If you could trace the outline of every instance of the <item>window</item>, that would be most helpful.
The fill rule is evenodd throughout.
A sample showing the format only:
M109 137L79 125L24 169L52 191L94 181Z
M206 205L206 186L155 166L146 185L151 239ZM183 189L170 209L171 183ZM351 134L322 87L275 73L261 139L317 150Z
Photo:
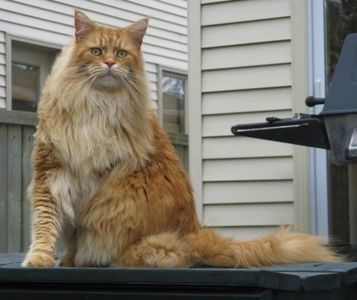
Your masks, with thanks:
M11 53L12 57L11 66L11 82L12 92L11 103L8 103L10 109L23 111L36 112L41 90L49 73L55 58L59 51L56 49L35 45L28 43L13 40L11 44Z
M12 99L12 110L18 110L35 111L37 106L37 99L39 99L39 67L33 65L14 62L12 62L12 88L13 92Z
M159 73L159 82L160 86L159 89L160 93L159 100L159 113L163 128L166 130L175 148L185 167L188 168L188 137L186 133L186 104L186 95L187 75L171 70L161 69Z

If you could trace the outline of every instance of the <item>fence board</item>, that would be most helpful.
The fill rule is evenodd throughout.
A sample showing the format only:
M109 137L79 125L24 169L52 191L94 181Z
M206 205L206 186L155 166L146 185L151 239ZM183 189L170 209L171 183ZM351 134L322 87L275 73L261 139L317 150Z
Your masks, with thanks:
M36 114L24 112L16 112L0 110L0 252L18 252L27 250L30 240L30 204L26 196L26 191L31 179L31 156L33 145L33 136L37 119Z
M33 145L33 135L35 131L35 127L29 127L25 126L27 127L23 127L22 144L22 172L23 176L22 193L22 215L23 219L22 228L22 250L27 250L30 243L30 212L31 210L30 203L27 198L27 194L26 192L31 180L31 156Z
M6 252L7 248L7 171L6 173L7 167L7 125L3 124L0 124L0 252Z
M5 124L27 125L32 126L36 126L37 122L37 117L35 113L29 112L15 111L11 111L3 110L4 109L0 110L0 123Z
M22 128L18 125L9 125L8 128L8 194L7 212L8 212L7 218L8 224L7 232L8 252L14 252L21 250L22 215L22 170L21 166L22 162L21 158L22 152Z

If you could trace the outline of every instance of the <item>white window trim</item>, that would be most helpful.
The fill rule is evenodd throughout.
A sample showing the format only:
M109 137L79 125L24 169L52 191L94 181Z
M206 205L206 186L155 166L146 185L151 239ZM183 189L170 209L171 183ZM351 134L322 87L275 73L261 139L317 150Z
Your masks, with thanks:
M326 78L325 61L326 57L325 32L325 13L324 0L308 0L308 58L309 72L308 76L309 88L309 95L321 98L325 98L326 84L325 80ZM310 212L310 229L312 233L327 237L329 233L328 218L328 195L327 172L327 157L326 150L314 148L311 148L310 153ZM314 106L309 113L317 114L321 112L322 106Z
M194 190L196 211L199 219L202 223L203 217L203 200L202 151L202 113L201 76L201 1L188 1L188 45L189 61L188 84L188 96L187 98L189 103L188 116L188 127L189 149L189 173Z

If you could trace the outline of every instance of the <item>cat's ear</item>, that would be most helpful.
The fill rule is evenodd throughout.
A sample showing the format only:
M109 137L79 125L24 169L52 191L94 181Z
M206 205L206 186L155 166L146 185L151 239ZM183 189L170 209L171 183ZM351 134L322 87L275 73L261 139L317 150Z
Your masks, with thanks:
M83 38L88 35L89 32L93 29L95 25L93 21L82 12L78 10L75 10L75 22L74 26L75 28L75 32L76 40L79 41Z
M141 47L143 39L144 36L148 25L149 19L150 18L144 18L139 20L127 27L128 30L131 35L137 43L139 49Z

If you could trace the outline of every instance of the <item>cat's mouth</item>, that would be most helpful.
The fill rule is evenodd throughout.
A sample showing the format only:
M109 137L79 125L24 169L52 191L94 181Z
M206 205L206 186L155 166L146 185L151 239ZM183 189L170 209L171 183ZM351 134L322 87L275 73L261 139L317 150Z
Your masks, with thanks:
M98 85L103 87L112 88L119 87L120 83L120 81L118 75L111 71L107 71L100 74L98 75L94 83L98 86Z
M101 77L116 77L112 72L108 71L108 72L100 76Z
M118 88L122 85L123 77L126 75L125 70L123 70L114 65L109 67L107 66L103 66L95 68L89 68L89 76L93 78L92 83L94 87L99 88L109 88L113 89Z
M98 77L117 77L115 70L111 68L104 68L98 75Z

